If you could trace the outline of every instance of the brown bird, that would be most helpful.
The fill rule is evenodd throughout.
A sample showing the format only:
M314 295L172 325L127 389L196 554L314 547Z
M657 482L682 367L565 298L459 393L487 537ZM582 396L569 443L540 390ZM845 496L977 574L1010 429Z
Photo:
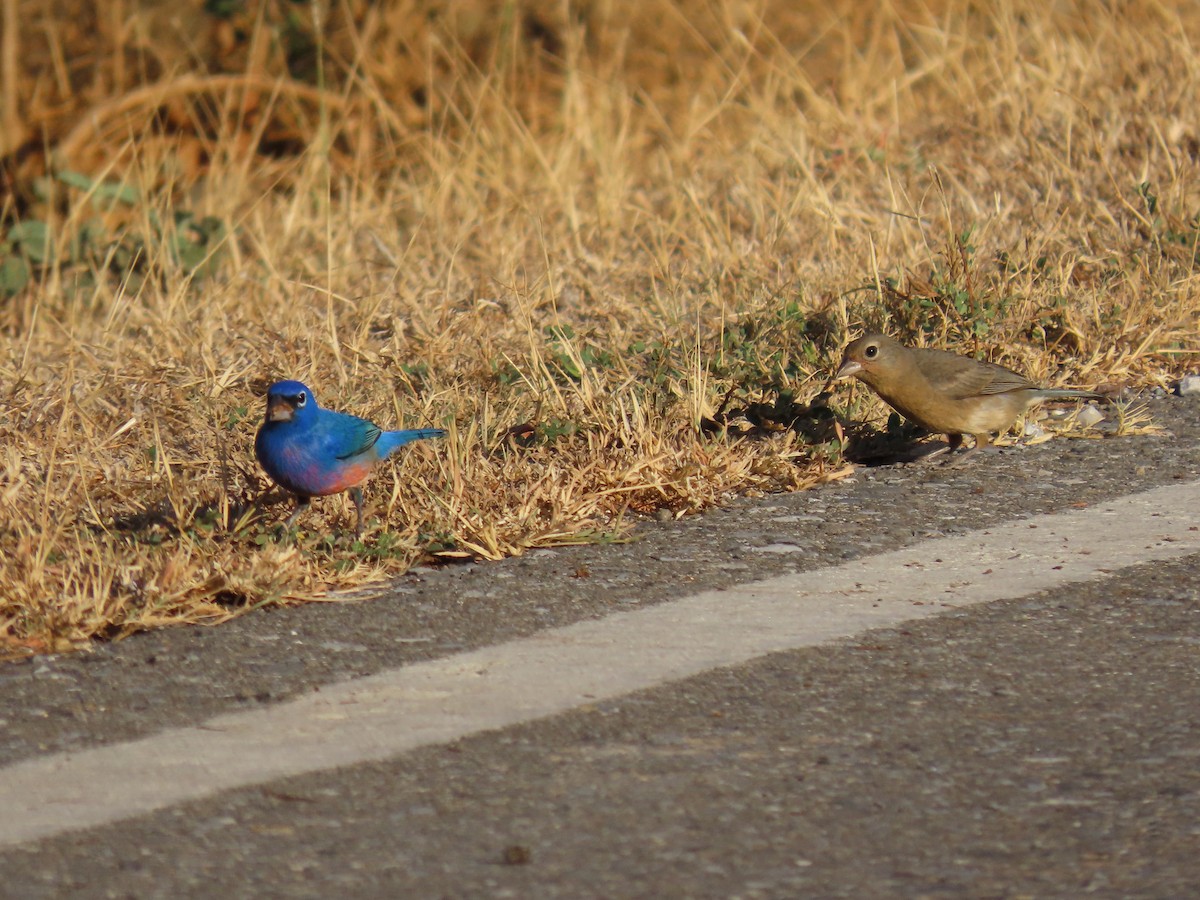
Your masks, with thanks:
M993 432L1005 432L1030 405L1046 399L1105 399L1100 394L1085 390L1042 388L1006 367L937 349L909 348L882 334L867 334L846 346L835 380L852 376L864 382L900 414L930 432L947 434L951 451L961 447L964 434L974 435L976 449L987 447Z

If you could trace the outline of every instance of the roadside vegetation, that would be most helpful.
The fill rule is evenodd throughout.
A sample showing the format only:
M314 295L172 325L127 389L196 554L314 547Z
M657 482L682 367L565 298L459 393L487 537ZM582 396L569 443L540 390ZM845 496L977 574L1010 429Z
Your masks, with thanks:
M907 341L982 355L1050 384L1156 386L1197 365L1200 348L1196 263L1200 223L1200 8L1191 3L898 0L888 4L649 0L636 4L522 2L300 3L1 1L0 132L0 656L65 649L177 622L214 623L260 606L332 598L430 559L501 558L535 547L622 539L640 515L684 516L739 495L798 490L844 476L846 430L887 420L885 408L852 384L821 394L844 343L868 327ZM448 439L409 447L368 483L368 528L355 540L349 500L320 498L291 535L279 529L291 506L258 469L251 450L266 385L283 376L305 380L323 405L367 416L386 427L447 427Z

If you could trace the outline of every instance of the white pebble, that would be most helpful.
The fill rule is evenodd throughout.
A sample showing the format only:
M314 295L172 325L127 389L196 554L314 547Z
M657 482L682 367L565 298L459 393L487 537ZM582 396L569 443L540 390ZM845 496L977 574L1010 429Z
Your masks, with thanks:
M1081 427L1091 427L1105 420L1105 415L1095 405L1089 404L1080 410L1076 416L1076 420Z
M1177 394L1181 396L1195 395L1200 394L1200 375L1189 375L1182 377L1176 388Z

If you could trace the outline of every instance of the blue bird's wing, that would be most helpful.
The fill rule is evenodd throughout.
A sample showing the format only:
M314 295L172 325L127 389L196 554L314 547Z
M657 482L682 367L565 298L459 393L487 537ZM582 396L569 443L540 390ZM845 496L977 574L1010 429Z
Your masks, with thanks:
M365 427L360 430L352 446L348 446L346 450L338 456L338 459L348 459L361 455L376 446L382 432L380 428L369 422L365 422Z
M381 433L381 429L369 421L352 415L322 409L314 431L325 455L337 460L347 460L369 452L378 443Z

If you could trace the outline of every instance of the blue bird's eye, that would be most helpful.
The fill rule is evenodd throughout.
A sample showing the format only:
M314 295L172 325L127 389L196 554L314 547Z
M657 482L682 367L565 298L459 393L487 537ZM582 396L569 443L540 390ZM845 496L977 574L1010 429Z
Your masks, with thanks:
M306 392L301 392L296 395L296 406L301 407L305 406L307 399Z

